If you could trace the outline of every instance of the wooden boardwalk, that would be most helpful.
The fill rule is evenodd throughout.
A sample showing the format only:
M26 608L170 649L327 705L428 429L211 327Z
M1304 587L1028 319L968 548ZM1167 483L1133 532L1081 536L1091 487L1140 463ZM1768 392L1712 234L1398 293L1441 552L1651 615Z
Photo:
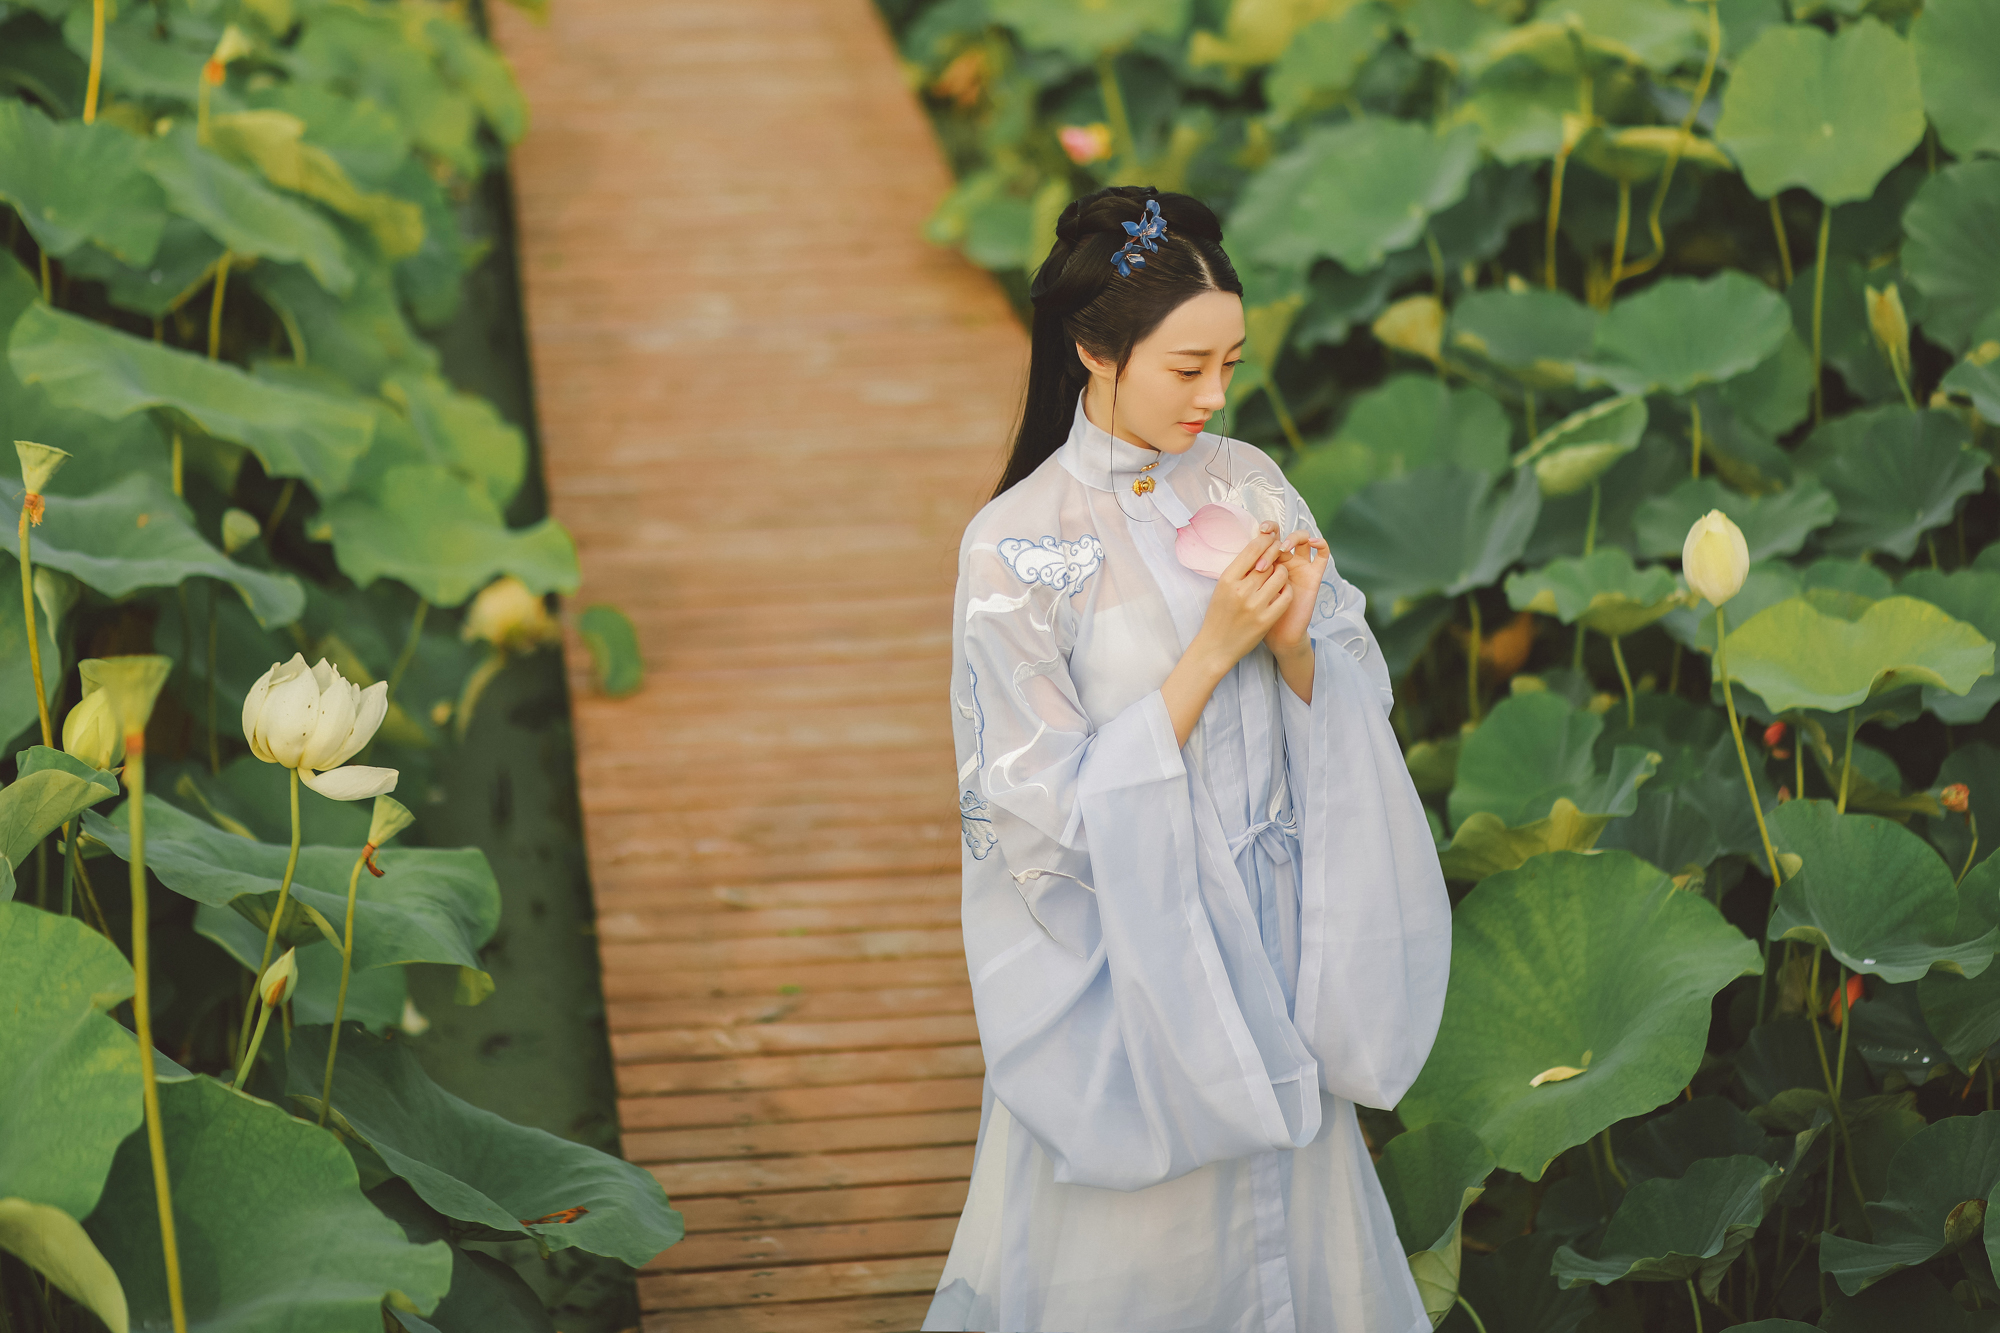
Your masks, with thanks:
M686 1215L690 1234L641 1275L647 1329L689 1333L836 1333L917 1328L940 1269L968 1178L982 1073L958 924L958 836L948 711L949 613L958 537L996 476L1024 371L1026 340L991 281L917 234L950 180L869 0L554 0L546 27L494 5L496 35L517 69L535 119L513 163L533 362L553 508L580 542L584 601L613 601L636 622L650 673L643 694L615 703L590 696L573 640L578 760L627 1156L653 1169Z

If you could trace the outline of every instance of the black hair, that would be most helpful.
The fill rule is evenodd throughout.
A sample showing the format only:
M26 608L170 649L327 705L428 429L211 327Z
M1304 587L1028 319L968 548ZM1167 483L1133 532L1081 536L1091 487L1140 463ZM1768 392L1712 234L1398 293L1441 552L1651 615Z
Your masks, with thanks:
M1077 393L1089 376L1075 349L1079 343L1100 359L1114 362L1121 377L1133 349L1185 301L1207 290L1243 294L1241 280L1221 247L1222 231L1215 214L1199 199L1146 186L1105 187L1071 202L1057 220L1055 244L1036 273L1030 289L1033 306L1031 357L1022 417L996 496L1034 471L1070 435ZM1146 200L1156 200L1167 230L1156 251L1140 251L1146 263L1121 277L1112 257L1130 239L1123 224L1143 221Z

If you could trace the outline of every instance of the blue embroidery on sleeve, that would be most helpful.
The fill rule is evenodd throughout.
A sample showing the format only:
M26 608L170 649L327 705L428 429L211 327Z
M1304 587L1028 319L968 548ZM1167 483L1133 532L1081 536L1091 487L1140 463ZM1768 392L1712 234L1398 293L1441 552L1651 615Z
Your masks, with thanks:
M1054 536L1045 536L1037 540L1015 537L1003 539L995 546L999 555L1022 581L1050 587L1058 591L1072 590L1100 568L1104 557L1104 546L1093 534L1084 534L1072 542L1064 542Z
M989 813L989 803L968 788L961 795L961 816L964 841L975 860L983 860L998 843L999 839L993 827Z

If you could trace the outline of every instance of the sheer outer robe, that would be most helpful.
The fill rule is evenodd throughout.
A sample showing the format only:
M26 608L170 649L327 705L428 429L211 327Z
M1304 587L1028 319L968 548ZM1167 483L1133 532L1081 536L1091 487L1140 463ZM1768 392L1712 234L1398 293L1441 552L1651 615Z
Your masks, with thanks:
M985 507L964 534L955 607L954 708L964 849L963 923L987 1078L972 1190L925 1329L1239 1333L1412 1333L1429 1328L1352 1106L1393 1107L1427 1058L1443 1007L1450 947L1449 905L1427 823L1388 719L1392 689L1357 588L1329 569L1314 610L1315 684L1309 707L1284 685L1264 648L1245 657L1216 691L1183 750L1158 689L1198 628L1215 584L1174 558L1175 531L1201 503L1228 501L1292 529L1314 524L1280 470L1254 446L1203 433L1186 454L1158 456L1093 428L1078 409L1069 441L1033 474ZM1131 480L1157 457L1152 494L1134 495Z

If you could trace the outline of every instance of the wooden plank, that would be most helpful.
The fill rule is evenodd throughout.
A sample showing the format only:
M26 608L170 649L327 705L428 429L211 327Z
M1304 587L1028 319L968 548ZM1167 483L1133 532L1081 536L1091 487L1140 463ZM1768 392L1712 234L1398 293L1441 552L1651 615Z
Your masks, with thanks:
M612 1038L613 1057L621 1063L728 1058L814 1051L855 1051L971 1043L978 1041L977 1027L969 1013L823 1023L777 1022L702 1029L676 1029L616 1033Z
M732 1306L718 1309L661 1311L645 1316L643 1333L912 1333L920 1327L932 1298L928 1293L852 1300L798 1303L788 1302L756 1307Z
M917 1217L957 1217L965 1203L968 1181L962 1179L915 1183L675 1200L675 1206L682 1212L690 1235L749 1229Z
M983 1073L983 1060L978 1045L903 1050L752 1057L740 1059L619 1065L616 1070L620 1093L624 1097L686 1092L781 1088L963 1077Z
M623 1099L619 1104L620 1123L628 1135L640 1130L677 1129L799 1122L948 1110L978 1110L984 1081L977 1077L837 1087L795 1088Z
M693 1162L644 1163L672 1197L829 1189L926 1181L969 1181L973 1151L968 1145L771 1158Z
M899 1219L821 1226L806 1226L692 1233L648 1266L653 1271L685 1272L714 1269L844 1261L886 1257L942 1254L949 1249L957 1222L956 1215L925 1218Z
M956 873L944 875L760 883L716 884L690 889L649 889L626 900L618 899L614 890L597 894L601 911L653 909L664 912L699 912L709 910L739 912L947 898L956 903L960 895L960 876Z
M655 1131L627 1131L624 1136L625 1155L634 1162L685 1162L901 1147L973 1144L980 1115L976 1109L906 1115L880 1115L820 1121Z
M617 1006L612 1016L619 1031L650 1031L674 1028L704 1028L789 1021L814 1022L973 1012L970 992L964 986L933 986L784 994L750 997L691 998L662 1002L628 1001Z
M959 927L959 898L955 893L948 898L936 896L884 903L862 903L840 908L822 907L765 910L750 914L725 908L701 914L675 911L600 913L598 924L600 938L626 943L643 942L683 942L714 939L855 933L859 931L919 928L949 929Z
M630 944L604 940L599 947L606 971L701 971L918 957L963 955L963 935L958 929L867 930L850 935L708 940L691 942Z
M700 1273L644 1274L639 1279L640 1302L645 1309L684 1309L731 1305L747 1305L848 1296L933 1293L943 1266L943 1253L930 1256L886 1258L868 1261L713 1271Z
M631 1000L666 1000L687 995L713 998L858 989L873 984L884 988L969 983L963 953L953 956L870 960L866 962L772 967L731 968L680 973L650 973L640 970L606 973L603 982L607 1000L615 1004Z

